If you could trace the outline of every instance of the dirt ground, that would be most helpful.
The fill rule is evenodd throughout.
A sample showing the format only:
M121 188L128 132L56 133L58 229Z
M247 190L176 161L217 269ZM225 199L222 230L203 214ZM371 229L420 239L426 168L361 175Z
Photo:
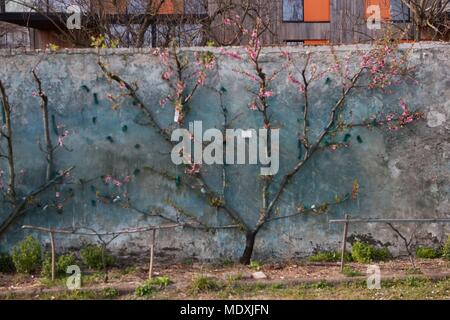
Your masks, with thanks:
M256 294L254 289L274 288L289 289L314 284L326 288L331 287L323 284L360 283L366 279L367 265L352 263L345 264L352 273L346 275L342 274L338 263L291 262L291 263L275 263L263 265L259 268L252 268L240 265L207 265L195 263L191 264L157 265L153 268L155 277L162 276L168 276L172 285L152 296L156 299L188 299L219 298L226 299L235 297L242 298L292 298L290 295L286 296L286 290L275 293L273 291ZM53 282L36 276L0 274L0 299L70 299L75 298L88 299L109 298L105 288L114 288L114 292L110 298L132 299L136 288L147 280L148 270L145 265L123 269L113 269L108 272L108 282L104 283L104 274L97 272L83 272L83 291L90 294L79 294L75 295L68 293L65 287L65 279L60 279ZM448 261L438 259L428 260L416 260L417 267L420 271L414 270L408 260L397 260L375 263L380 267L382 279L398 279L423 278L444 280L450 277L450 265ZM228 290L213 290L214 294L206 292L195 294L190 289L194 280L200 276L212 279ZM262 271L268 279L254 280L251 275L257 271ZM93 293L100 291L104 292L104 296ZM447 298L445 290L443 298ZM331 291L329 297L334 297ZM450 297L450 286L448 296Z

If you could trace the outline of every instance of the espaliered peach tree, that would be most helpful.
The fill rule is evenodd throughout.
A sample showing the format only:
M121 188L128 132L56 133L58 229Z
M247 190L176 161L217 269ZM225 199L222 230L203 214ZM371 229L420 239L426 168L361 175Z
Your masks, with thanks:
M258 20L253 28L247 30L240 22L239 17L230 17L224 21L241 31L248 39L248 44L241 50L222 48L218 50L204 50L194 53L182 50L173 42L171 48L154 50L164 68L161 78L167 85L168 93L153 101L145 101L139 94L138 84L115 72L100 57L98 62L105 76L119 87L120 95L109 95L113 104L117 109L124 102L123 98L130 99L147 119L147 123L162 136L163 140L173 148L177 144L170 138L175 129L188 128L186 117L196 106L191 102L199 90L210 90L211 94L219 94L221 102L219 106L223 116L222 132L232 127L233 121L242 113L256 118L260 124L258 129L268 129L268 141L272 139L270 131L278 126L273 120L275 112L280 112L273 104L276 93L276 81L283 81L289 85L285 88L295 93L301 102L299 118L298 133L290 136L297 141L298 149L291 151L299 155L297 161L291 168L284 168L283 174L259 176L255 179L255 188L259 189L260 201L254 205L255 214L253 223L229 198L226 191L230 186L227 164L222 165L222 184L220 189L207 183L208 170L202 164L185 162L183 173L175 175L155 169L155 173L174 181L178 187L192 191L193 196L202 198L207 205L217 209L217 214L224 213L229 217L230 224L224 225L211 225L195 214L190 213L173 199L167 199L167 203L177 212L177 218L172 218L160 210L153 211L152 216L179 223L186 227L206 230L225 229L239 229L244 233L245 241L240 261L245 264L250 263L258 234L264 228L269 231L274 221L310 214L323 214L333 206L357 199L360 185L356 179L339 194L313 204L298 203L295 212L284 212L280 209L284 195L290 188L295 177L307 168L306 164L320 153L333 152L341 148L350 148L354 142L363 143L359 134L355 139L351 133L355 128L380 129L396 131L424 117L421 113L411 111L405 101L401 100L387 112L380 110L363 119L349 118L355 103L349 103L349 98L365 92L381 91L387 94L393 86L413 79L411 70L408 66L408 52L399 51L395 42L382 40L365 51L352 52L345 57L341 57L331 48L332 62L319 64L314 61L320 57L320 52L291 53L280 48L277 68L268 70L268 65L262 61L264 55L261 39L263 27L262 22ZM239 114L230 114L222 101L226 91L223 87L208 85L209 75L215 72L221 82L218 66L218 52L226 60L234 61L243 67L232 71L243 80L250 99L242 105ZM310 115L316 106L312 97L318 92L310 89L321 83L331 81L336 85L329 87L338 98L326 108L326 117L319 119ZM158 120L155 108L166 108L173 107L174 123L169 127L164 127ZM149 213L131 200L130 196L125 194L122 206L144 213ZM269 156L278 150L272 150L272 144L268 142L266 151ZM109 183L115 181L110 178Z

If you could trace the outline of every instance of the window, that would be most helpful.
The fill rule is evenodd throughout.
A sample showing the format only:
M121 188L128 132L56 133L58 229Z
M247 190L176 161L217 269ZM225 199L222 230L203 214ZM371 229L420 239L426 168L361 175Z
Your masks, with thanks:
M283 21L286 22L302 22L304 17L303 16L303 0L283 0L283 6L282 10L283 14Z
M283 0L283 22L330 22L330 0Z
M298 46L303 45L303 41L301 40L287 40L285 42L287 47L288 46Z
M409 9L402 0L390 0L390 8L391 20L395 22L406 22L410 21L410 11Z

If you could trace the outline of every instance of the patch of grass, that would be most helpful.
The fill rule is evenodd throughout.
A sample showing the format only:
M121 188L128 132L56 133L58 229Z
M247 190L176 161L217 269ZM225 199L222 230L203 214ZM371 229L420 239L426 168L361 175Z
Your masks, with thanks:
M110 299L115 298L119 296L119 293L117 289L113 288L104 288L102 291L101 295L106 298Z
M409 268L405 270L405 274L410 275L412 275L423 274L423 273L420 268L416 268L410 267L412 268Z
M12 257L13 262L16 269L18 273L31 274L37 271L40 267L42 259L42 253L40 244L33 236L29 235L25 240L19 242L18 245L13 248Z
M369 263L375 261L384 261L388 260L393 257L387 248L377 248L371 245L359 241L354 243L352 247L352 257L355 262L364 263Z
M422 286L430 281L426 279L420 279L416 277L412 276L407 278L402 282L406 285L410 287L417 287Z
M440 257L441 255L441 253L437 250L433 248L429 247L420 247L416 249L416 255L418 258L427 259L435 259Z
M326 281L319 281L321 282L314 283L309 285L310 288L317 289L323 289L332 288L333 286L334 285Z
M227 280L230 284L234 284L233 283L241 280L245 278L244 277L243 273L239 272L239 273L231 275L228 275Z
M65 279L56 279L53 281L50 279L45 277L40 279L39 278L40 283L44 286L48 288L61 287L65 287Z
M252 260L250 263L249 267L252 269L257 270L255 271L260 271L262 269L263 265L264 264L260 261L256 260Z
M353 268L349 266L344 266L342 273L344 275L347 277L352 277L363 276L364 274Z
M206 292L215 291L221 288L221 286L215 279L205 276L199 276L195 278L194 279L190 286L189 291L194 294L204 293Z

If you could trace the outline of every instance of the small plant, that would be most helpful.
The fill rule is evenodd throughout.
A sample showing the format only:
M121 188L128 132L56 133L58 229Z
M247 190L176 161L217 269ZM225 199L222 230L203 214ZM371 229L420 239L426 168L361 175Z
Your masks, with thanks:
M137 287L135 291L135 295L139 297L144 297L152 295L158 291L158 288L149 280L148 280L141 285Z
M12 257L9 254L5 253L0 253L0 273L11 273L15 272L15 268Z
M359 241L354 243L352 247L352 257L354 261L361 263L369 263L373 261L384 261L390 259L392 256L387 248L377 248L371 245Z
M31 274L35 272L39 269L42 260L41 245L33 236L29 235L26 239L18 243L13 249L12 257L14 265L18 273L24 273Z
M320 251L309 257L308 260L311 262L337 262L341 260L341 253L333 251ZM344 260L348 262L350 262L353 260L351 254L352 253L346 252L344 255Z
M160 286L162 288L164 288L170 285L171 283L171 281L169 277L167 276L160 276L162 277L157 277L149 281L152 283L152 284Z
M55 275L58 277L64 276L66 273L68 267L76 264L76 259L75 254L71 253L69 254L63 255L58 258L56 262L55 269ZM42 268L41 275L45 277L50 278L51 276L51 257L48 253L44 259L42 266Z
M90 268L96 270L101 270L114 264L114 258L105 251L107 250L100 246L94 245L90 245L80 250L81 258L84 264Z
M106 297L104 298L110 298L108 299L114 298L120 295L117 289L113 288L104 288L102 291L102 296Z
M250 268L256 270L256 271L260 271L262 269L263 263L261 261L253 260L250 263Z
M344 266L342 273L344 275L347 277L352 277L363 276L364 274L348 266Z
M442 257L447 260L450 260L450 235L444 246L442 250Z
M334 286L330 283L326 281L322 281L315 283L311 284L311 288L318 289L325 289L333 287Z
M219 283L215 280L206 276L197 276L193 281L190 288L190 291L195 294L205 292L218 290L220 287Z
M434 259L439 258L441 254L440 253L439 251L433 248L429 247L420 247L416 249L416 255L418 258L427 259Z

